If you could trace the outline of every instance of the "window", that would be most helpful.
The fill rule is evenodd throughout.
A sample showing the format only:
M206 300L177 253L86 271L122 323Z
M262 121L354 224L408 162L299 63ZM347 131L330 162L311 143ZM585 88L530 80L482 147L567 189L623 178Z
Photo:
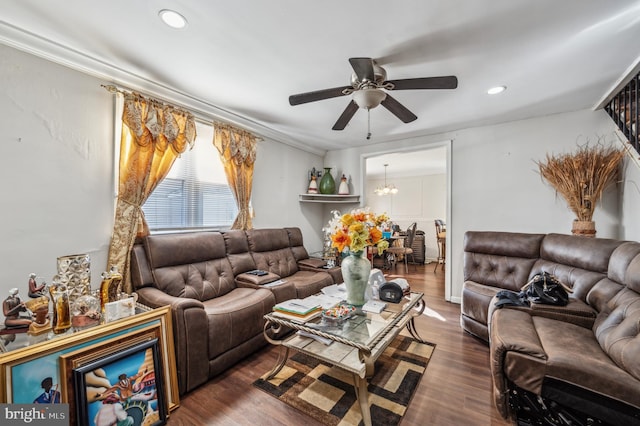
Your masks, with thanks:
M213 126L196 122L197 137L193 149L184 153L175 161L169 174L157 187L142 207L146 220L151 231L169 231L195 228L222 229L230 228L238 212L235 200L229 187L217 149L213 145Z

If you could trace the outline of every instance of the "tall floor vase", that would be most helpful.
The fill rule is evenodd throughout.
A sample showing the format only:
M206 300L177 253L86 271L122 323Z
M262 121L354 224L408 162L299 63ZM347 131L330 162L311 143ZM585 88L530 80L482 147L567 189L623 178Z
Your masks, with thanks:
M366 251L359 251L348 255L342 260L341 269L347 292L347 303L359 307L365 304L365 294L369 279L371 267L370 261L365 255Z

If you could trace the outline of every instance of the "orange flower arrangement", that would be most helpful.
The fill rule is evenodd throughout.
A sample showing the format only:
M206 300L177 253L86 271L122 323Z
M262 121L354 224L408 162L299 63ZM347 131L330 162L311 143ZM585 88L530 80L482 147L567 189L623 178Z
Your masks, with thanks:
M340 252L348 251L353 253L363 251L366 247L373 246L378 247L378 253L381 254L389 245L388 241L382 239L382 230L390 218L385 214L377 215L371 212L367 209L355 209L348 213L340 216L336 214L329 224L331 235L332 246Z

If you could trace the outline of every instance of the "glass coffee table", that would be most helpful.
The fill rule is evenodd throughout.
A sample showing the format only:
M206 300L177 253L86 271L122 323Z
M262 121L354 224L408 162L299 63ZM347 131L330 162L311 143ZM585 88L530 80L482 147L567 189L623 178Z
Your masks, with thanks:
M265 315L264 335L267 341L284 349L280 354L276 364L266 377L265 381L275 377L284 366L288 358L290 348L353 373L354 386L365 425L372 425L368 399L368 379L373 376L375 361L405 327L413 338L420 343L426 343L418 334L414 322L415 317L421 315L425 308L422 293L411 292L397 304L388 303L381 313L359 312L340 323L327 322L320 317L302 323L286 318L279 317L271 313ZM288 328L304 332L284 335L283 339L275 338Z

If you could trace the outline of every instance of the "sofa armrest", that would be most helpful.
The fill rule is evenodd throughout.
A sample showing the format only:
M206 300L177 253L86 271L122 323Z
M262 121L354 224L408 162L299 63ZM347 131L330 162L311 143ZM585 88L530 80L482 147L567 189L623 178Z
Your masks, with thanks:
M511 415L508 402L508 381L514 378L507 378L507 372L510 368L506 364L506 357L509 352L515 352L530 359L537 359L544 363L547 357L532 321L532 317L526 312L515 309L499 309L494 312L490 329L490 365L492 374L494 399L496 407L504 418L509 418ZM522 373L526 375L527 371Z
M176 355L176 363L179 386L179 393L183 394L208 380L208 333L202 331L208 329L207 317L203 303L195 299L175 297L165 293L154 287L138 288L139 302L150 307L156 307L169 305L171 308L174 333L174 344Z
M326 260L319 258L305 258L307 259L302 259L297 262L298 267L300 271L316 272L320 272L320 271L329 273L332 277L333 283L337 284L343 282L342 272L340 267L336 266L329 268L326 267Z

